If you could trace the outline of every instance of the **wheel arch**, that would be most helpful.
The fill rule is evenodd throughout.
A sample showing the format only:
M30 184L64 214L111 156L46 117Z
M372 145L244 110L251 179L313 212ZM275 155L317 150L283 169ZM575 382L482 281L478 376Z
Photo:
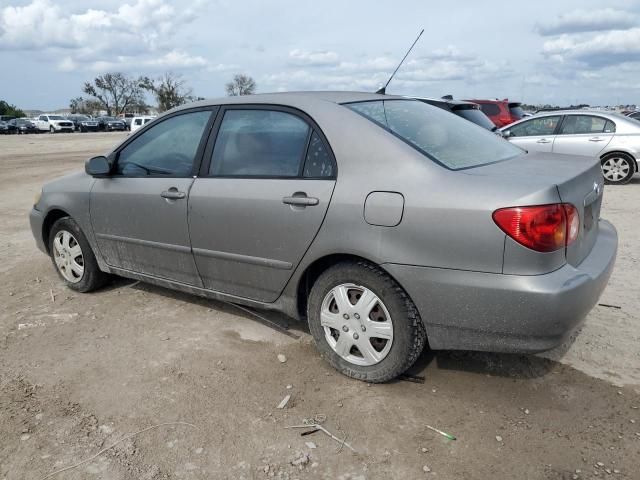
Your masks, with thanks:
M49 237L53 224L58 220L70 216L67 212L63 210L58 208L54 208L49 211L45 217L42 227L42 237L47 253L51 254L50 250L49 241Z
M354 262L365 262L380 268L402 288L409 299L413 301L408 293L401 283L381 265L362 256L354 254L339 253L325 255L316 259L308 265L298 279L296 290L296 311L298 318L302 319L306 318L307 303L309 294L313 286L322 273L334 265L340 263L349 261Z

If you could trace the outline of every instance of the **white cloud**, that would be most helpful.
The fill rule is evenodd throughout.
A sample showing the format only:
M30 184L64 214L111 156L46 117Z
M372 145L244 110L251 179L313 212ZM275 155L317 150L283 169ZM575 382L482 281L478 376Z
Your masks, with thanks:
M314 66L318 66L337 65L339 59L337 53L330 51L310 51L295 49L289 52L290 63L293 65Z
M207 66L207 60L199 56L193 56L172 48L171 39L180 28L194 20L196 11L192 8L176 8L165 0L133 0L112 11L90 8L80 13L72 13L49 0L33 0L29 4L22 6L8 6L0 9L0 49L11 50L33 50L50 51L57 55L61 52L64 56L58 64L59 70L70 71L80 68L97 69L104 67L117 68L140 65L161 68L190 68Z
M544 36L572 33L589 32L626 29L634 27L638 24L638 17L630 12L608 8L603 9L589 10L577 10L560 16L555 20L537 25L537 31Z
M575 61L580 62L592 68L599 68L610 65L628 62L636 62L640 57L640 27L626 30L615 30L590 36L581 34L570 35L565 34L543 43L543 54L557 61Z

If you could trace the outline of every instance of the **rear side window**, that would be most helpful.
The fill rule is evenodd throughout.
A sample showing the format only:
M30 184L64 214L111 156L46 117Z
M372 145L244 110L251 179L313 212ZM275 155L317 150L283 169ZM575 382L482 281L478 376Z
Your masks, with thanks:
M478 166L504 160L524 153L521 149L505 141L487 130L448 112L418 101L406 100L387 100L383 101L361 102L345 105L386 129L428 157L446 167L454 170Z
M326 146L318 134L314 131L311 136L305 160L304 172L303 173L304 177L313 178L333 177L335 174L334 164L331 156Z
M483 112L488 116L496 116L500 114L501 112L499 106L495 104L480 104L480 107Z
M298 116L281 111L259 110L242 110L226 110L219 130L213 152L209 174L217 176L299 177L309 138L310 126Z
M561 117L559 116L552 116L536 117L508 128L511 137L543 136L553 135L559 122Z
M606 119L601 117L585 115L567 115L561 128L561 134L569 135L570 134L587 134L604 133L608 126L609 131L607 133L615 132L615 125Z
M116 173L125 176L164 175L171 176L189 176L192 172L194 159L204 131L211 114L210 110L186 113L171 117L148 129L129 143L119 152L116 167Z

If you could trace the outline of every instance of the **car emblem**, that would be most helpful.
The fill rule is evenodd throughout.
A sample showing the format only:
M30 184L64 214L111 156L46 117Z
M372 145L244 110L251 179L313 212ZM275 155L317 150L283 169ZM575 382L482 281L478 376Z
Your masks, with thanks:
M594 192L595 190L596 195L600 195L601 191L601 187L599 183L598 182L594 182L593 187Z

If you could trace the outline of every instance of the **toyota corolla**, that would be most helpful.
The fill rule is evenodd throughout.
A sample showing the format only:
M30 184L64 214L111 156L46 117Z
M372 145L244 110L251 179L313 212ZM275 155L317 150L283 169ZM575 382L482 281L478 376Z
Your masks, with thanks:
M426 344L432 349L462 349L508 352L537 352L554 347L579 325L604 290L616 259L617 235L613 225L599 218L604 184L598 159L542 153L529 154L484 129L431 105L401 97L349 92L318 92L255 95L206 101L176 108L134 133L108 154L88 160L84 170L46 184L29 217L38 248L49 255L62 281L75 291L86 292L102 287L111 273L211 298L282 312L307 322L319 351L340 373L371 382L386 382L412 366Z

